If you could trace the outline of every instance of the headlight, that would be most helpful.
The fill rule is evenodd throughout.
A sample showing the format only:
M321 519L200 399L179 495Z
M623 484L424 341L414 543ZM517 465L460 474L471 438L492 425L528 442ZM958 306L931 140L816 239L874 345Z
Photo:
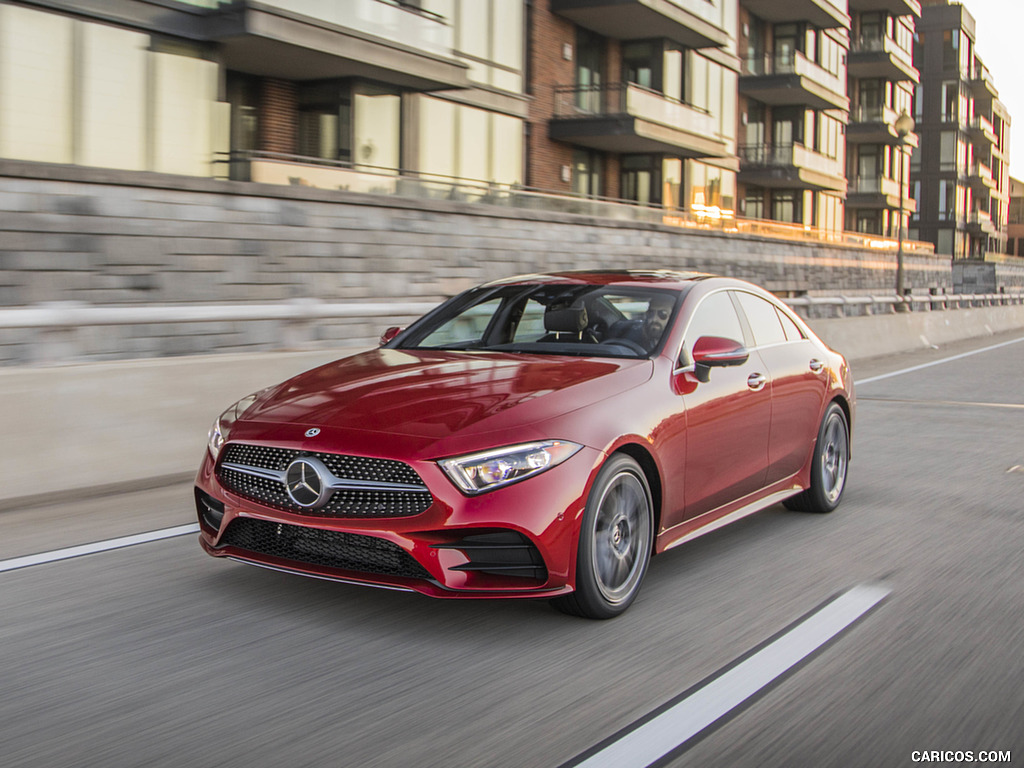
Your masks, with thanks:
M208 446L213 459L216 460L222 447L227 440L231 429L234 424L241 416L255 401L262 391L247 396L238 401L223 412L215 421L209 432L208 439Z
M565 461L581 449L581 445L567 441L551 440L505 447L485 452L439 461L440 466L452 481L466 494L475 494L491 490L536 475Z

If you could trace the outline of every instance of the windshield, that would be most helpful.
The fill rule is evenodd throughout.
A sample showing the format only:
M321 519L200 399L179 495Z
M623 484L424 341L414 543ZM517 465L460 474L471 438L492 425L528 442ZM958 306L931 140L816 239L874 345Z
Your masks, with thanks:
M610 286L549 284L516 284L478 288L459 295L413 325L388 346L407 349L478 350L545 354L642 358L649 357L658 350L675 311L679 294L675 290Z

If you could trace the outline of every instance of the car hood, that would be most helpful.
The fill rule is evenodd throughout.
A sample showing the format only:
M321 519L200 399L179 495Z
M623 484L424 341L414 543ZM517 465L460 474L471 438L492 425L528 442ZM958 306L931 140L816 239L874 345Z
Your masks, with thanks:
M291 379L260 398L244 415L244 421L320 428L336 434L350 430L425 438L431 442L448 437L508 430L512 441L519 434L530 440L521 427L584 408L649 380L653 366L650 360L579 358L482 352L462 352L378 349L324 365Z

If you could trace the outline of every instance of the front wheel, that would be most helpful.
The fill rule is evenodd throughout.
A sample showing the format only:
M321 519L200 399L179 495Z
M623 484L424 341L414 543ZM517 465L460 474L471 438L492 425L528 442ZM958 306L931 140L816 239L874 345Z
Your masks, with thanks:
M820 513L832 512L839 504L845 487L849 457L849 430L844 410L834 401L829 406L821 423L814 449L812 461L810 486L803 492L785 501L785 506L790 510Z
M614 618L624 612L635 599L649 564L652 545L653 505L646 477L636 461L622 453L612 457L600 470L587 502L580 530L577 560L575 593L554 599L555 606L566 613L596 619Z

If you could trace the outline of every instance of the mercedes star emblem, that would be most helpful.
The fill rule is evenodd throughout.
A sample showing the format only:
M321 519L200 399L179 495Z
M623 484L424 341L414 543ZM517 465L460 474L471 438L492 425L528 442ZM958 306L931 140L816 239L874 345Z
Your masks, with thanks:
M316 427L308 429L305 433L305 436L310 438L319 435L321 431L320 428L314 428Z
M304 508L316 508L325 504L332 490L323 481L328 472L327 468L315 457L298 457L290 463L286 471L286 487L289 497L298 505Z

